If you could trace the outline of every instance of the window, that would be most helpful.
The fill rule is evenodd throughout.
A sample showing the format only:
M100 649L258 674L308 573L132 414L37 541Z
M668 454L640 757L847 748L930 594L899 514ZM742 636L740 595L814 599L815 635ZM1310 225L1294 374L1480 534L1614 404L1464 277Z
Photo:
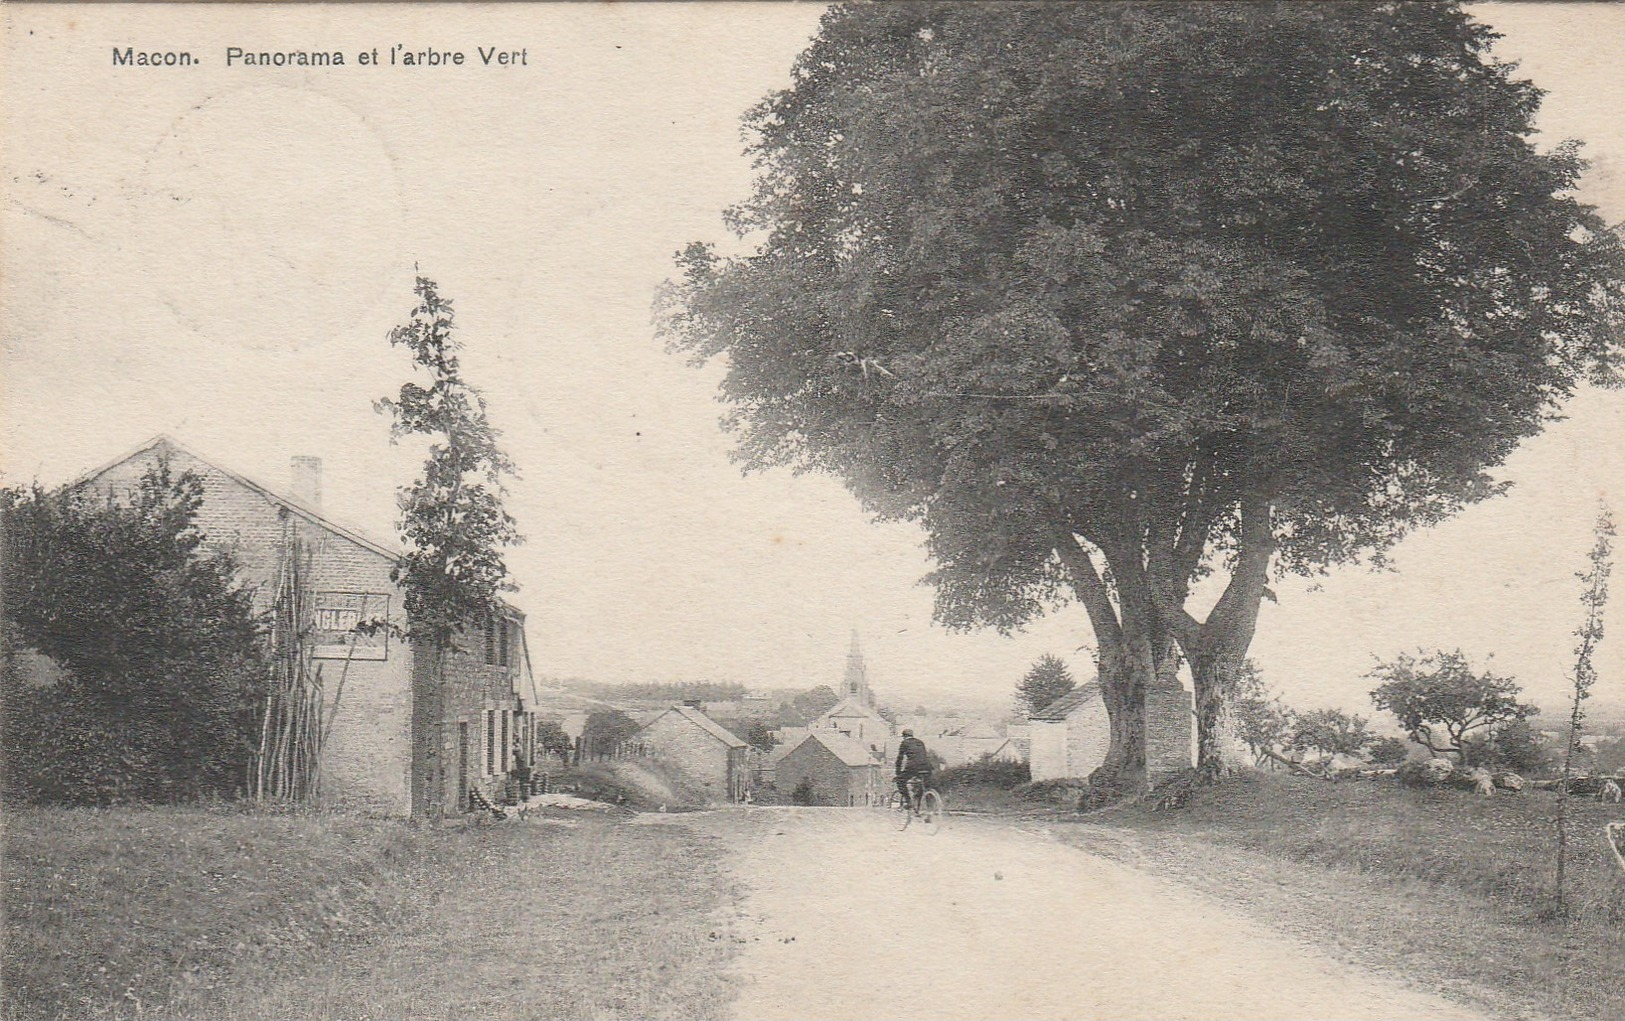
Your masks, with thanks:
M386 660L388 653L389 596L377 593L320 591L315 594L313 656L319 658L369 660Z
M485 774L489 776L496 772L495 764L496 746L496 710L485 710Z
M498 655L500 665L504 667L508 666L510 662L510 628L508 620L505 618L500 621Z
M487 612L483 621L484 653L484 662L489 665L496 664L495 634L495 619L493 614Z
M500 771L505 773L511 771L511 765L510 710L500 710L500 742L499 746L500 754Z

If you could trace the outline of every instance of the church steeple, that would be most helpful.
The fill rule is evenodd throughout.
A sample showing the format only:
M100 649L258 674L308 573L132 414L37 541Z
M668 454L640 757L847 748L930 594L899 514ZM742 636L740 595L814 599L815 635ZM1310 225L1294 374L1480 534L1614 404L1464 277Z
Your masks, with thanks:
M858 631L853 628L850 648L847 659L842 691L842 696L855 699L867 706L872 706L874 702L867 677L866 666L860 648Z

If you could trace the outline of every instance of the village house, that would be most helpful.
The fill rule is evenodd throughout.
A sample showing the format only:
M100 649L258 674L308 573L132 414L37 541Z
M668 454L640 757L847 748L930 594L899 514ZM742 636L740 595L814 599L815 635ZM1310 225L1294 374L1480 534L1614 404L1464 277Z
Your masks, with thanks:
M684 704L670 707L656 714L640 729L635 738L647 754L672 766L701 786L714 800L735 802L742 799L750 784L747 743L705 715L697 706Z
M890 793L882 782L882 765L876 754L852 738L831 730L815 728L776 760L776 783L781 796L790 797L803 783L813 805L860 806L882 804Z
M535 699L522 613L505 605L486 619L461 648L441 653L398 636L409 627L401 589L389 577L401 555L398 549L332 522L321 511L321 460L295 456L289 492L276 492L191 451L167 436L160 436L69 485L118 497L134 492L146 472L165 464L174 477L189 472L201 478L203 499L195 520L209 547L229 551L240 567L239 582L253 589L258 612L271 606L280 567L292 556L303 559L310 617L307 641L313 668L320 670L322 713L333 721L323 749L320 795L325 802L381 814L421 817L459 814L469 808L472 789L493 800L520 758L530 759L534 734L525 698Z
M1098 682L1091 680L1034 713L1029 718L1029 760L1032 780L1086 778L1103 763L1110 744L1110 722ZM1170 686L1156 685L1146 688L1146 756L1148 773L1153 776L1179 771L1194 766L1195 746L1193 706L1189 692L1177 684Z

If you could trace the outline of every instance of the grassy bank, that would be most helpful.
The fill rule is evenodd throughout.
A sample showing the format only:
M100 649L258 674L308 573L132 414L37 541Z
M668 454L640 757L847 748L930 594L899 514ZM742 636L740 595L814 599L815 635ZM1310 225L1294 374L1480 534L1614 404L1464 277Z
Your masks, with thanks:
M727 950L707 938L706 907L720 904L727 891L714 866L716 851L694 838L602 818L525 822L445 830L360 818L276 816L180 809L8 810L5 837L4 1016L9 1019L164 1017L530 1017L715 1016L730 994L719 974Z
M1557 916L1552 885L1555 799L1537 792L1484 798L1453 790L1414 790L1383 782L1330 782L1275 774L1247 774L1198 793L1184 809L1159 812L1131 806L1057 824L1055 833L1092 850L1121 854L1154 869L1176 874L1281 923L1315 935L1353 956L1445 984L1456 982L1489 990L1490 1001L1501 1013L1625 1019L1625 880L1600 840L1603 822L1625 818L1619 806L1573 801L1568 916Z
M213 985L242 955L255 955L274 965L365 940L408 912L419 873L432 876L448 850L433 834L378 820L259 815L234 810L158 809L7 809L4 844L6 937L3 955L6 1018L119 1017L158 1012L192 987Z

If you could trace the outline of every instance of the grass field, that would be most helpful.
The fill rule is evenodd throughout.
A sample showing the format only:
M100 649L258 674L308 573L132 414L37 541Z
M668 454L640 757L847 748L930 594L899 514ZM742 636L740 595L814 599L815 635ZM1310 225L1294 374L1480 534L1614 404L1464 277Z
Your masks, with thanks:
M395 821L329 816L269 816L231 810L119 809L111 810L8 810L4 843L6 939L3 955L4 1015L7 1019L179 1017L716 1017L732 991L721 975L729 948L707 938L707 908L722 905L729 891L715 866L717 848L615 819L587 818L448 829L411 827Z
M1572 821L1568 917L1557 917L1552 885L1555 797L1534 792L1485 798L1450 789L1413 790L1385 782L1327 782L1309 778L1252 773L1199 792L1183 810L1154 812L1137 805L1056 822L1055 833L1090 850L1122 854L1154 870L1171 872L1288 926L1319 936L1356 956L1404 972L1486 990L1498 1012L1519 1016L1625 1018L1625 879L1600 840L1603 822L1625 819L1621 807L1582 799L1571 801Z

